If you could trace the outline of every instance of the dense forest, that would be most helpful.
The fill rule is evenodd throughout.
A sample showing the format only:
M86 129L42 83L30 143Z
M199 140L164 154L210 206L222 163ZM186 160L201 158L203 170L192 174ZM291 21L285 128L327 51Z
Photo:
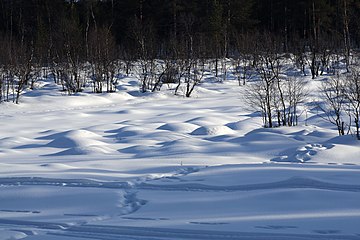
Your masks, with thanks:
M98 37L102 40L110 40L117 48L117 54L127 55L135 57L140 47L157 56L175 54L174 46L191 40L194 47L202 48L201 53L208 57L226 56L230 57L244 48L249 48L245 44L260 45L265 37L276 38L279 51L288 52L294 52L305 46L309 47L313 46L319 48L322 44L329 48L333 47L344 48L355 48L360 46L360 1L354 0L307 0L299 1L277 0L196 0L102 0L0 0L0 31L1 41L11 41L11 44L20 44L36 52L35 56L42 61L51 62L48 58L60 57L60 51L68 46L82 51L81 56L89 58L91 41Z

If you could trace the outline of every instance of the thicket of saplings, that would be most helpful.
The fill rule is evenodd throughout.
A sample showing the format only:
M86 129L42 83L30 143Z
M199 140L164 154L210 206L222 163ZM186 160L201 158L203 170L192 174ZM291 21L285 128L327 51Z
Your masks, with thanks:
M131 75L139 80L139 92L161 91L163 84L168 84L175 94L190 97L196 87L204 78L206 72L211 72L218 81L225 81L229 74L235 75L240 86L252 80L248 87L247 96L249 103L262 113L264 127L293 126L297 125L300 112L299 105L305 103L307 98L306 82L302 76L310 72L313 79L321 75L329 75L322 84L319 108L323 114L321 116L337 126L339 135L354 134L360 139L359 128L360 106L360 74L356 64L356 54L327 41L303 42L294 47L292 52L284 52L281 40L269 33L245 34L237 35L231 46L226 40L215 45L207 43L205 39L189 33L160 45L150 34L146 35L143 31L134 31L135 47L127 49L117 46L110 29L97 28L90 31L84 42L75 29L68 29L68 33L62 40L59 47L50 50L41 46L49 46L49 44L35 43L27 44L21 39L17 39L7 36L0 39L0 102L12 101L18 105L22 91L34 89L38 80L45 78L51 78L57 84L61 85L63 91L71 95L90 87L94 93L115 92L121 78L118 76ZM292 73L286 75L289 71L292 66Z

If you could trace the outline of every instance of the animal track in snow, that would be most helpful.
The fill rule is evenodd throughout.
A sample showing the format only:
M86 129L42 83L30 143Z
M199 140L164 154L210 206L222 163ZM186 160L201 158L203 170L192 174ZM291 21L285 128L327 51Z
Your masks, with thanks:
M334 146L330 144L322 144L315 143L311 144L308 144L300 148L296 149L295 153L293 150L285 151L290 153L292 154L285 154L281 156L271 159L271 161L276 162L297 162L302 163L307 162L311 160L313 156L317 155L318 152L330 149Z

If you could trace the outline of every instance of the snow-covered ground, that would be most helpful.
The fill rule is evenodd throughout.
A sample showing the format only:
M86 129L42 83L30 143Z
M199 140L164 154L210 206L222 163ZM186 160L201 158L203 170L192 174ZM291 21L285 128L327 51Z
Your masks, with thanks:
M112 94L95 94L81 93L74 96L66 96L51 82L38 82L38 89L24 94L19 105L4 103L0 106L0 239L59 240L106 239L360 239L360 142L351 136L337 137L336 129L317 116L317 112L309 104L305 120L305 113L301 116L299 126L268 129L262 128L261 116L249 107L244 98L246 87L239 87L237 81L229 80L222 83L206 79L196 90L192 98L175 97L171 90L150 94L139 94L135 78L123 78L119 87L120 91ZM314 98L321 78L308 83Z

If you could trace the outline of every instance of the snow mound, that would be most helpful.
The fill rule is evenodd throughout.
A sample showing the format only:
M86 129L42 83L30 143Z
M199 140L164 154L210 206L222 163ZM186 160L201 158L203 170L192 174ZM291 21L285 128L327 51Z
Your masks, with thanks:
M32 140L24 137L8 137L0 139L0 147L5 148L10 148L14 146L19 146L17 145L22 144L30 141Z
M201 126L214 126L216 124L226 124L227 122L228 121L223 118L225 117L196 117L198 118L194 118L187 121L188 123L195 124Z
M226 126L203 126L198 128L191 133L191 135L230 135L235 133L236 132Z
M96 140L102 137L92 132L85 130L74 130L63 133L59 134L55 134L57 135L52 141L47 144L48 147L61 148L68 148L85 146L94 145L103 145L107 144L98 140Z
M117 139L117 140L121 140L125 138L138 136L143 134L144 133L144 129L140 127L134 126L123 126L125 127L121 127L121 128L109 131L109 133L115 133L109 137L113 137Z
M49 136L43 137L40 139L51 139L51 141L44 146L47 147L56 148L67 149L54 154L47 154L50 155L57 155L55 156L64 155L78 155L97 154L95 153L103 154L107 154L115 152L114 150L107 146L108 144L102 141L101 142L102 137L96 133L86 130L73 130L61 133L53 134Z
M197 153L205 150L195 142L192 142L190 145L189 142L185 139L179 140L175 140L170 142L162 143L162 147L159 149L159 153L160 152L173 155L178 154L193 153Z
M190 133L194 131L198 126L194 125L195 124L187 123L180 122L178 123L168 123L163 125L157 128L160 130L165 130L175 132L186 133Z
M70 148L66 150L53 154L49 154L49 156L58 156L77 155L85 155L104 154L110 154L115 153L115 151L109 147L105 146L83 146L79 147L76 147Z
M255 129L259 127L259 123L255 120L249 117L247 117L243 119L235 122L231 122L226 124L225 126L226 126L233 130L237 131L241 131L245 133L247 133L251 131L253 129Z
M357 140L355 136L350 135L347 135L343 136L337 136L327 141L329 143L345 145L351 146L358 147L360 146L360 141Z

